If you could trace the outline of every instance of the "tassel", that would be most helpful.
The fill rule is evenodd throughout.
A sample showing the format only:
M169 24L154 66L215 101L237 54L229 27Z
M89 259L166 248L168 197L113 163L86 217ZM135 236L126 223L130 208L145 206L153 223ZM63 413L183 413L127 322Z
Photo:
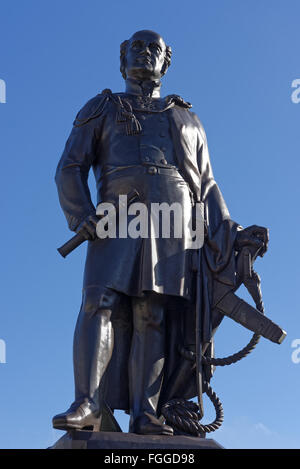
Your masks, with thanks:
M129 136L138 134L141 132L142 128L140 123L132 111L132 108L130 104L127 100L122 101L120 97L118 95L118 104L117 102L118 108L116 119L117 123L125 123L126 135ZM128 109L127 111L125 107L124 104L125 103Z
M130 120L129 118L126 122L126 135L130 136L131 135L136 135L140 133L142 129L141 125L137 118L136 118L134 114L132 114Z
M125 110L124 112L124 107L123 109L119 109L117 113L116 119L117 123L122 123L126 122L128 118L127 118L126 114L127 114Z
M115 96L111 95L113 101L118 107L116 118L117 124L125 124L126 135L137 135L142 131L142 127L138 120L133 113L131 104L126 100L122 100L119 95L117 98ZM126 104L126 109L125 107Z

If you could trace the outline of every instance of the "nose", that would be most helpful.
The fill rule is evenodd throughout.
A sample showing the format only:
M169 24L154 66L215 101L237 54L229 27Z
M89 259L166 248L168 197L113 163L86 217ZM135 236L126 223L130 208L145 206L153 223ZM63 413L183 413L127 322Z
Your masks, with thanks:
M145 45L145 46L141 52L139 53L142 55L151 55L151 52L148 45Z

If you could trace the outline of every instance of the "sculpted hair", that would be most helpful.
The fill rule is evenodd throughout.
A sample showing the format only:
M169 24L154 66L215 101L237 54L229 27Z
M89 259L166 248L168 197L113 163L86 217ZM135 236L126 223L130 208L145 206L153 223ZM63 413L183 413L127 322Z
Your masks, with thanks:
M120 70L123 77L125 79L127 78L125 70L126 68L125 59L127 48L130 40L126 40L121 43L120 48ZM172 50L170 46L166 46L165 57L164 63L161 71L162 77L167 71L167 70L171 63Z

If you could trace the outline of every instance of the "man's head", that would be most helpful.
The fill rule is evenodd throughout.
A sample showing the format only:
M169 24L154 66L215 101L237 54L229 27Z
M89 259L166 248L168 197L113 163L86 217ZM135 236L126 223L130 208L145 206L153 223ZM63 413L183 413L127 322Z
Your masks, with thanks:
M132 78L143 81L144 80L156 80L161 78L166 72L170 64L172 51L170 47L166 45L162 37L158 34L149 30L143 30L135 33L130 39L123 42L120 47L120 68L123 78Z

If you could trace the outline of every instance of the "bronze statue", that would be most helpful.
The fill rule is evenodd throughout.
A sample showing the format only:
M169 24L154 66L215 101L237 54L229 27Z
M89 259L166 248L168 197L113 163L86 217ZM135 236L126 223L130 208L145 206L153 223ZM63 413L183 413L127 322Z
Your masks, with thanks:
M163 420L162 409L173 399L189 399L198 395L200 418L203 414L201 401L204 383L208 383L212 375L213 335L226 313L242 323L245 314L231 313L234 291L244 278L238 276L238 253L247 247L250 267L248 278L253 275L258 309L262 311L258 278L254 275L251 262L267 250L268 233L265 228L255 226L244 229L232 220L212 172L204 129L188 103L178 95L160 96L161 78L166 73L171 61L171 50L160 35L143 29L121 44L121 70L126 86L125 93L112 93L108 88L90 100L78 114L57 169L56 178L60 202L71 230L76 232L74 247L86 238L88 245L83 284L83 297L74 337L75 400L67 411L53 418L53 427L61 429L104 429L104 416L117 408L130 413L130 433L172 435L177 429ZM152 203L180 203L185 216L192 216L198 203L204 208L205 239L202 249L188 249L184 238L122 237L100 239L97 235L98 216L90 195L87 180L91 166L96 179L98 202L117 200L119 195L135 194L140 202L148 207ZM258 327L256 318L251 329L279 343L282 338L277 329L270 332ZM197 361L187 359L188 354Z

